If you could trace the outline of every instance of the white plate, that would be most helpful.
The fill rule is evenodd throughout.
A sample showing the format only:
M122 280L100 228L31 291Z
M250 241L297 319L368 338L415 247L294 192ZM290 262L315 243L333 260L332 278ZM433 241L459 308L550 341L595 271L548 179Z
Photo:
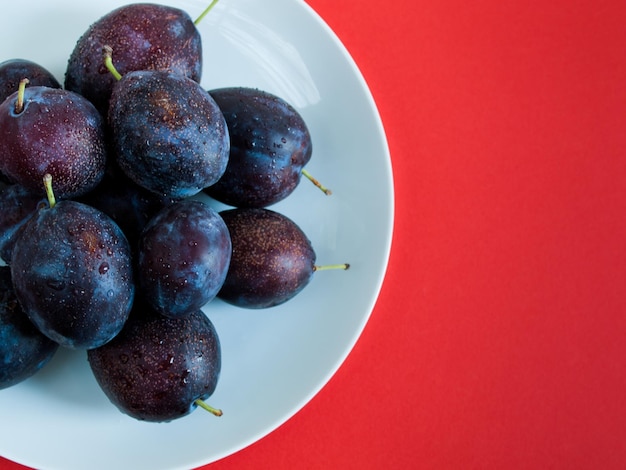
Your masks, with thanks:
M203 85L208 89L226 86L253 86L282 96L300 111L310 127L315 150L308 169L334 191L328 198L305 180L288 199L272 207L292 218L308 235L316 249L319 264L351 262L351 270L319 272L301 294L283 306L261 311L238 309L216 300L204 308L219 332L223 350L222 376L210 403L225 411L220 419L199 409L186 417L167 424L142 423L122 414L107 400L92 377L84 353L62 350L39 374L16 386L0 391L0 455L34 468L45 469L188 469L213 462L246 447L274 430L298 411L323 387L349 354L367 322L376 301L386 269L392 234L394 201L391 165L385 135L374 101L355 63L332 31L302 0L221 0L200 25L204 50ZM77 2L73 0L31 0L27 7L19 2L6 2L0 20L0 61L20 56L40 63L62 80L66 62L77 38L94 21L125 1ZM201 13L209 0L168 1L163 3L185 9L194 18Z

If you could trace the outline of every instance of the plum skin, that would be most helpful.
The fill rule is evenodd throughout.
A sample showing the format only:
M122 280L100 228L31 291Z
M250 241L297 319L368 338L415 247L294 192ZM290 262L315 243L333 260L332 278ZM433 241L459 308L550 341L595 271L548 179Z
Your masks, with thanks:
M14 292L11 279L10 268L6 267L0 267L0 390L17 384L32 376L48 363L57 351L59 345L41 333L30 321L21 308Z
M161 314L174 317L186 315L201 308L216 296L225 279L230 261L232 248L229 231L219 214L205 203L197 200L184 200L171 205L163 209L149 221L143 231L139 241L137 274L138 284L144 297Z
M29 319L48 337L66 347L74 349L87 349L99 346L109 341L118 334L127 319L133 304L135 292L134 277L130 247L124 234L114 221L97 209L72 200L59 201L53 208L46 206L39 209L24 226L14 245L10 263L16 295Z
M212 395L217 385L221 369L221 348L219 338L214 326L207 316L199 310L184 317L172 318L161 315L144 305L140 311L134 310L121 332L111 342L87 352L89 364L98 384L109 399L120 411L136 419L151 422L167 422L186 416L196 408L196 399L205 400Z
M0 257L5 263L10 264L12 248L17 238L22 227L35 213L40 203L43 203L43 198L30 192L20 185L14 184L2 189L0 193L0 207L2 207L2 211L0 211Z
M105 141L104 120L92 104L80 95L66 90L39 86L35 86L24 89L24 109L18 114L15 109L18 93L13 93L0 106L0 171L12 181L23 186L35 194L44 195L42 179L46 173L52 174L55 183L55 193L58 198L70 198L82 195L92 190L103 178L106 166L107 154Z
M236 208L224 210L220 213L230 232L232 245L231 263L224 284L218 294L219 298L235 306L253 309L267 308L283 304L299 293L310 281L315 271L316 255L310 241L297 224L283 214L264 208Z
M135 71L124 75L113 90L107 119L112 132L116 161L127 176L137 184L161 196L182 199L192 196L216 182L223 174L227 165L230 146L227 126L220 109L209 94L191 79L164 71Z
M289 103L277 96L258 89L243 87L227 87L208 91L221 109L227 124L230 140L230 151L229 160L224 174L217 183L206 188L205 192L216 200L235 207L267 207L284 199L293 192L300 182L303 168L311 159L313 148L311 135L303 118Z

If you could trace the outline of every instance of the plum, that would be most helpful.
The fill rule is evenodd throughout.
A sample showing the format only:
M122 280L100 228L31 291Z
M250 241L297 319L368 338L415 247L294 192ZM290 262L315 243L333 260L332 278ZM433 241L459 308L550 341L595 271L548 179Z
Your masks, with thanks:
M76 349L90 349L106 343L119 333L127 318L133 304L135 289L130 247L125 236L117 224L104 213L88 205L72 200L55 201L54 197L50 197L50 202L38 210L23 227L14 245L10 265L16 295L26 314L42 333L65 347Z
M221 369L221 351L219 338L214 326L207 316L200 311L196 311L184 317L170 318L159 314L146 305L134 309L120 334L110 342L87 352L89 364L98 384L109 399L120 411L138 420L153 422L167 422L188 415L199 405L219 416L221 411L208 407L204 402L216 389Z
M218 106L206 90L189 78L163 71L135 71L122 76L112 92L108 117L116 161L128 177L140 186L165 197L181 199L197 194L204 188L215 183L224 173L228 161L229 147L228 132L224 118Z
M243 87L228 87L208 91L221 109L227 124L230 140L230 151L229 160L224 174L217 183L205 189L206 193L215 199L229 205L239 207L266 207L281 201L294 191L301 179L303 167L308 163L312 155L312 139L304 119L292 106L280 97L258 89Z
M308 284L315 269L316 254L309 240L301 229L287 217L277 212L262 208L237 208L219 212L231 234L232 248L231 263L224 283L218 294L219 298L234 305L247 308L266 308L281 304L292 298Z
M19 84L22 79L27 78L31 86L45 86L53 88L61 88L61 85L52 73L38 63L25 59L16 58L10 59L0 63L0 103L12 94L18 90Z
M32 192L43 195L41 182L44 175L49 173L54 177L56 195L60 198L71 198L87 193L99 183L105 172L107 154L105 142L104 120L92 104L80 95L66 90L40 86L26 87L25 81L18 91L8 97L0 106L0 172L14 182L23 186Z
M315 266L316 254L309 239L296 223L281 213L265 208L236 208L224 210L220 213L230 233L232 245L232 253L230 266L224 283L217 296L228 303L241 307L258 309L276 306L288 301L300 292L310 281L314 272L324 269L349 269L349 264Z
M7 264L10 262L12 249L14 242L22 227L35 213L40 203L45 199L40 195L36 195L27 190L21 185L14 184L3 188L0 193L0 207L3 209L0 212L0 258Z
M106 116L110 96L116 79L108 73L101 60L102 47L109 45L116 50L116 68L123 74L138 70L168 70L199 82L202 74L202 44L201 37L192 20L186 12L176 7L146 3L131 3L111 11L93 23L78 40L68 60L65 78L65 88L81 94L89 99Z
M199 309L214 298L224 282L231 257L231 242L228 230L223 220L216 211L201 201L187 199L166 207L150 220L142 233L139 244L137 273L138 287L151 306L161 314L174 317L187 315Z
M59 345L44 335L35 327L22 310L17 299L12 285L10 267L0 267L0 390L17 384L32 376L42 368L55 354Z

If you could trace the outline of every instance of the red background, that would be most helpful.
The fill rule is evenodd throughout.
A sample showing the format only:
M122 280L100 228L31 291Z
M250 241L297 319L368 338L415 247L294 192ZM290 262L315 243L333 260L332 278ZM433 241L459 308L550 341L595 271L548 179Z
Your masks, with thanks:
M294 418L257 443L204 469L383 468L493 468L626 469L626 373L624 369L626 318L626 131L626 3L616 0L452 0L420 1L308 0L348 47L371 87L388 134L396 187L396 224L388 274L371 320L350 357L329 384ZM0 468L23 469L0 459Z

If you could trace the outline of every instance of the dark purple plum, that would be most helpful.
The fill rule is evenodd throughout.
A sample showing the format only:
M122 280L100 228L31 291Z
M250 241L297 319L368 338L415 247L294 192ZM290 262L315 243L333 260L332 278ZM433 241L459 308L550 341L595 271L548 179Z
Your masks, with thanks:
M36 195L25 189L23 186L15 184L3 188L0 192L0 258L7 264L10 262L12 249L15 240L21 228L35 213L39 205L44 199L42 195Z
M226 278L218 297L229 303L240 307L256 309L272 307L288 301L301 291L310 281L314 272L321 268L315 265L316 255L310 241L297 224L283 214L264 208L235 208L220 212L231 236L232 254L230 265ZM348 264L322 267L348 269Z
M147 224L141 236L139 245L137 275L138 285L144 298L161 314L176 317L187 315L199 309L214 298L224 282L231 257L231 244L229 232L223 220L216 211L201 201L187 199L164 208Z
M122 231L112 219L102 212L85 204L70 200L66 200L42 207L24 226L14 245L10 263L16 295L26 314L42 333L62 345L74 349L90 349L106 343L119 333L127 318L133 304L135 290L130 247Z
M39 86L28 87L9 96L0 106L0 171L11 180L34 193L43 195L41 182L44 175L48 173L54 177L56 195L60 198L69 198L81 195L93 189L103 177L106 164L106 148L104 134L104 120L91 103L78 94L65 90Z
M6 267L0 267L0 390L17 384L32 376L42 368L55 354L59 345L44 335L35 327L22 310L14 292L11 279L10 268Z
M274 95L258 89L242 87L230 87L212 90L210 93L222 111L227 124L230 140L230 152L228 164L225 172L218 182L204 190L208 195L226 204L237 207L267 207L285 198L294 191L301 179L303 167L309 162L312 154L312 142L310 133L302 116L286 101Z
M0 103L13 93L17 91L21 80L25 78L28 79L31 86L45 86L53 88L61 88L61 85L53 74L41 65L26 59L15 58L0 63Z
M201 37L192 20L186 12L175 7L145 3L132 3L113 10L93 23L78 40L68 60L65 78L65 88L81 94L89 99L105 115L108 107L109 98L116 80L107 70L102 61L102 50L104 46L111 46L115 51L115 65L121 74L139 70L168 70L199 82L202 74L202 44Z
M217 385L221 369L221 351L219 337L212 323L200 310L184 317L172 318L161 315L144 305L140 311L134 309L127 323L118 336L104 346L88 351L88 360L97 382L110 401L122 412L138 420L153 422L167 422L188 415L199 405L204 406L204 401L212 395ZM214 414L221 415L221 411L213 409Z
M120 167L130 179L139 185L162 196L181 199L197 194L204 188L216 182L224 173L228 159L229 139L225 120L217 104L201 86L189 78L163 71L139 71L126 74L118 82L111 97L108 120L111 129L115 156Z

